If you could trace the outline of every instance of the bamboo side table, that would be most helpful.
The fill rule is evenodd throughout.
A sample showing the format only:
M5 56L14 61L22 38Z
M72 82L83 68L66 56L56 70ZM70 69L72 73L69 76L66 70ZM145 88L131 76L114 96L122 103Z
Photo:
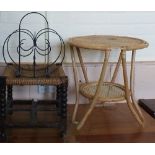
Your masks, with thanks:
M89 36L83 36L70 38L69 41L71 54L73 69L75 83L76 93L76 97L75 106L72 118L72 122L76 124L78 130L82 128L86 121L98 102L114 102L119 101L126 100L127 103L130 110L140 125L144 126L144 119L140 109L134 98L133 89L134 66L136 50L141 49L148 47L148 43L140 39L122 36L96 35ZM103 65L102 68L99 80L94 82L90 82L87 75L85 68L84 62L81 53L80 48L87 49L103 51L104 55ZM119 58L114 71L111 81L107 82L104 80L110 54L112 48L120 48L120 53ZM90 105L83 117L82 120L78 122L76 118L78 110L79 100L79 93L89 99ZM79 60L83 73L85 81L84 83L79 83L77 71L76 66L75 52L76 50ZM126 62L126 52L131 50L132 54L131 59L131 63L130 80L128 80ZM115 82L118 72L119 68L122 63L124 85L119 84Z

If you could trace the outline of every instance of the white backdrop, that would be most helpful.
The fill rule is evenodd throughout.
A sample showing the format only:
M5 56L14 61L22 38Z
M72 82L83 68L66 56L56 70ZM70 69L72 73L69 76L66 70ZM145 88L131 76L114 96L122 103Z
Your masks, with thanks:
M150 44L149 48L141 50L137 53L136 61L155 61L155 12L147 11L142 12L140 11L134 12L126 11L128 12L120 11L90 11L61 11L56 12L54 11L50 11L46 12L40 12L46 15L49 22L51 28L55 29L62 37L67 46L67 39L74 36L85 35L99 34L114 35L123 35L133 37L137 37L146 40ZM2 49L3 42L8 35L16 29L18 29L18 24L22 16L28 12L18 11L0 11L0 48ZM90 62L91 60L96 62L101 61L101 54L96 55L90 54L86 52L87 58L86 56L86 61ZM45 24L40 22L40 18L36 18L30 22L32 23L26 23L26 25L30 26L32 29L38 27L42 24ZM71 62L70 57L68 45L67 48L67 54L64 62ZM116 54L112 54L111 61L115 61ZM3 62L2 56L0 56L0 61ZM129 54L128 59L129 61Z

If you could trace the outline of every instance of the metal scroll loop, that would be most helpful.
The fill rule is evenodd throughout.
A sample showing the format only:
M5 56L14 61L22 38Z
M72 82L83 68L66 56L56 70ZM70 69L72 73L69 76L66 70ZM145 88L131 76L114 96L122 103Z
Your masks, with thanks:
M36 74L36 72L41 72L45 74L41 76L49 76L52 72L52 70L50 70L51 66L58 62L58 59L61 65L63 61L65 56L65 44L62 38L58 33L58 32L53 29L49 28L49 24L45 16L42 14L38 12L31 12L26 14L20 20L18 29L14 31L6 38L4 42L2 51L3 53L3 57L6 64L8 65L11 63L13 63L16 71L16 75L17 77L26 76L35 78L40 76L39 74ZM24 19L33 14L38 15L42 17L45 22L46 27L41 29L36 33L31 32L29 29L23 28L23 23ZM11 41L9 41L15 37L16 34L18 37L18 41L17 45L16 50L13 54L14 55L13 57L10 51ZM52 49L52 47L54 43L50 40L52 40L51 35L53 36L53 35L57 37L59 42L59 47L55 54L52 52L56 52ZM22 64L22 59L27 58L28 56L30 60L31 58L31 67L24 67ZM38 67L36 61L37 63L38 56L42 58L47 61L40 67ZM45 43L45 48L41 47L40 45L39 38L46 36L43 42ZM31 41L31 45L28 47L24 47L25 43L28 38L30 43ZM54 57L54 61L52 58L52 62L50 56L56 54L56 57ZM22 74L25 72L31 72L31 74ZM16 61L14 58L15 56L17 59ZM27 36L24 39L23 36Z

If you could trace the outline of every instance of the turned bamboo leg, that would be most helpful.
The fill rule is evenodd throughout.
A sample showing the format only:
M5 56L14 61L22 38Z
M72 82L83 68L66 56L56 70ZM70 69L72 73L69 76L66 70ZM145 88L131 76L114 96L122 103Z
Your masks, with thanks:
M80 50L78 47L77 48L76 46L77 52L81 66L83 73L86 83L90 82L88 81L88 77L86 72L84 63L82 57Z
M128 85L127 69L126 66L126 51L124 50L122 50L121 53L122 62L123 74L125 89L125 95L127 103L129 107L129 108L138 122L139 124L143 126L143 122L141 120L139 116L136 112L131 102L130 97L130 91Z
M88 117L91 113L94 108L95 107L98 96L101 89L101 87L103 84L106 71L108 63L109 55L110 55L110 51L105 51L105 56L103 65L99 80L98 85L96 90L95 95L92 101L92 103L91 103L89 108L80 122L77 127L77 130L80 130L82 128L86 121Z
M74 51L73 46L70 46L71 55L73 70L74 77L76 92L76 96L75 105L72 118L72 122L76 124L78 123L76 120L77 110L78 112L79 100L79 88L78 77L76 65L75 55Z
M116 65L113 75L111 82L114 83L116 79L118 72L121 62L121 56L120 54L119 59Z
M139 116L142 122L143 120L144 122L144 118L139 107L138 108L138 104L136 102L134 95L134 80L135 74L134 76L135 71L135 67L134 69L135 63L135 58L136 52L134 49L132 52L131 66L130 77L130 84L131 96L132 102L134 107L137 112L137 113Z

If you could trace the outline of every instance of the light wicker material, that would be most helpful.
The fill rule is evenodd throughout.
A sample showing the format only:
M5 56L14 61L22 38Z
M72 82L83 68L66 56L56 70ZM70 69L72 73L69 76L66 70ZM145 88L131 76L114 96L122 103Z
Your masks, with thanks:
M149 44L145 41L140 39L128 37L120 36L95 35L91 35L89 36L85 36L70 38L69 41L74 75L76 91L76 98L74 112L73 110L72 122L78 124L77 127L78 130L82 128L91 113L95 107L98 101L104 102L121 101L125 99L129 108L133 115L141 126L144 126L144 118L134 98L133 89L134 68L135 58L135 53L137 49L142 49L148 47ZM99 80L95 83L89 81L87 74L86 68L84 64L80 49L81 48L92 49L88 51L97 50L103 51L105 55ZM109 57L112 48L120 48L120 53L119 58L115 68L110 82L106 82L105 79L106 70L108 65ZM90 103L89 107L85 113L82 119L78 122L76 118L78 112L79 98L79 92L84 96L89 99ZM76 67L75 49L76 49L79 60L85 80L85 84L79 84L78 73ZM128 80L126 61L126 51L132 51L131 60L130 80ZM116 83L117 74L122 63L123 78L124 84L122 85Z
M123 85L107 82L105 82L101 87L101 89L98 95L98 96L97 100L100 101L112 102L115 101L121 101L125 99L124 86L121 86ZM90 99L94 99L93 98L95 95L97 88L98 82L88 82L90 83L86 83L80 84L80 93L84 96Z
M70 45L75 46L81 48L91 49L98 50L105 50L115 48L120 48L128 51L131 50L142 49L148 47L149 44L145 41L140 39L128 37L122 36L103 35L102 35L92 35L88 36L82 36L71 38L69 40Z
M23 73L21 77L16 77L15 70L15 66L11 65L6 66L4 73L4 76L6 76L6 83L9 85L59 85L67 82L67 77L66 77L62 67L60 64L52 65L52 68L48 68L52 70L54 70L52 71L49 77L45 77L45 75L43 71L38 71L38 73L40 76L40 78L27 78L30 77L31 77L32 73L31 71L27 71L23 72ZM22 67L27 68L25 67L29 68L32 66L29 64L22 64ZM43 64L39 64L41 65L38 65L41 69L42 65ZM27 76L27 77L24 77L24 75Z

